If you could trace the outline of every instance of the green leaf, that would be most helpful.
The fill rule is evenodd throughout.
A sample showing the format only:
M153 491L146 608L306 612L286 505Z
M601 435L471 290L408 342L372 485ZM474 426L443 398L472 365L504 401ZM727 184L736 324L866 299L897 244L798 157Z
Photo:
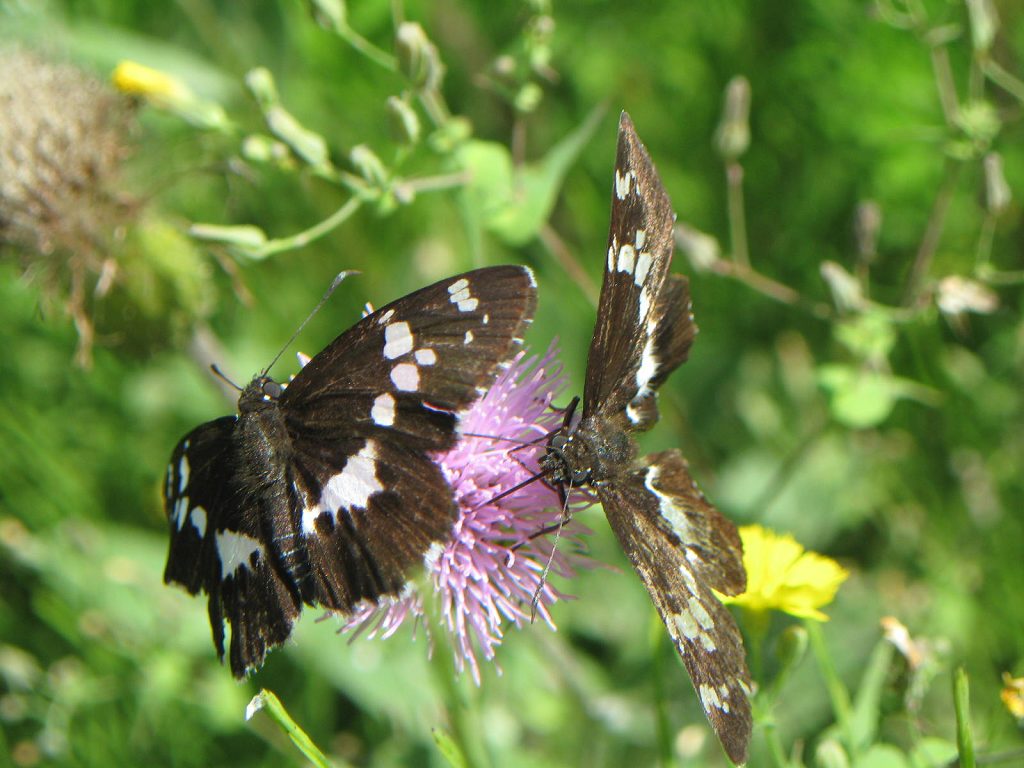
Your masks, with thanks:
M880 640L876 645L862 676L853 704L853 712L851 720L851 731L858 747L866 747L876 739L880 714L880 704L885 685L887 675L891 665L894 651L892 644L885 640Z
M460 168L470 174L471 180L464 189L463 200L467 216L471 224L479 225L491 232L508 245L519 246L531 241L547 221L553 208L565 176L596 129L601 112L595 111L575 130L551 148L541 161L514 168L509 150L503 145L479 140L466 141L456 152L456 161Z
M866 753L854 762L853 768L908 768L909 764L907 757L896 747L885 744L876 744L869 748Z
M933 737L925 737L916 744L911 756L911 764L916 768L932 768L951 764L957 758L957 748L955 744L947 740Z
M189 229L189 234L198 239L222 243L247 249L260 247L267 242L267 236L261 228L253 225L220 225L200 223L195 223Z
M447 731L441 728L436 728L431 731L438 749L449 765L453 768L467 768L468 763L462 751Z
M835 338L860 359L877 363L886 360L896 341L896 335L891 318L885 311L867 311L835 326Z
M889 376L877 372L859 370L842 364L824 365L819 368L819 382L831 395L830 405L833 417L839 422L851 428L867 428L877 426L889 416L898 398Z

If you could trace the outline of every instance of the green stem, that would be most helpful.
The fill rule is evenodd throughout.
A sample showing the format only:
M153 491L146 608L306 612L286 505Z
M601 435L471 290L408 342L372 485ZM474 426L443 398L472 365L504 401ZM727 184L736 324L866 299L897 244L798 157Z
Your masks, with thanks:
M332 764L311 739L291 717L277 696L272 692L263 688L252 700L246 709L246 719L251 719L256 712L263 710L271 717L299 750L311 763L319 768L332 768ZM335 761L334 766L345 765Z
M944 176L936 195L923 238L919 246L908 280L904 298L904 306L911 306L916 302L923 282L937 250L962 165L961 161L947 158L944 171Z
M803 623L808 633L811 647L817 662L830 699L835 717L847 749L851 757L859 754L859 745L855 744L852 726L853 711L849 694L839 677L825 643L820 623L807 618Z
M985 74L989 79L1019 101L1024 102L1024 82L1016 78L1010 73L989 58L985 60L982 66Z
M774 764L778 768L787 768L789 762L784 749L778 732L778 728L775 722L767 722L764 727L764 731L766 742Z
M990 263L996 223L996 218L992 213L987 213L982 223L981 230L979 236L975 260L977 270L986 269Z
M978 272L978 277L987 283L995 285L1015 285L1024 282L1024 270L1015 270L1005 271L986 268Z
M726 166L727 190L727 205L729 224L731 249L733 260L740 265L749 266L749 256L743 195L743 167L737 162L729 162Z
M244 251L251 257L261 259L283 251L291 250L303 247L325 235L337 227L353 215L364 202L360 197L352 197L337 211L329 217L304 231L291 236L269 240L260 247Z
M666 636L663 623L654 611L650 611L650 619L649 624L652 680L655 716L656 740L659 753L659 764L666 767L675 765L673 754L673 734L669 719L665 683L665 655Z
M481 768L492 765L483 738L482 726L459 685L453 661L454 648L446 641L449 636L441 627L437 606L432 606L429 613L430 636L443 639L439 642L430 665L431 671L442 693L451 731L447 735L448 739L460 753L466 768Z
M957 725L957 743L959 759L960 768L976 768L973 740L970 724L969 707L969 683L967 675L964 669L960 667L954 671L953 688L954 706Z
M394 57L373 44L350 27L346 25L337 30L338 35L347 43L358 52L362 54L375 63L392 72L397 71L397 61Z

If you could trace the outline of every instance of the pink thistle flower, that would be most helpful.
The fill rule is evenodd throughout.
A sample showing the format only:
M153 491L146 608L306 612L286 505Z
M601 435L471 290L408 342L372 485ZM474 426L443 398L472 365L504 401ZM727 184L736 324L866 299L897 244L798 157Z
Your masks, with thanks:
M565 382L552 345L542 358L528 357L521 352L481 398L460 419L461 438L452 449L434 457L452 486L460 514L453 527L453 537L428 564L428 574L440 602L441 621L451 635L457 671L462 672L467 664L477 685L481 681L477 653L487 660L493 660L507 620L517 627L532 620L534 611L554 630L549 608L556 600L568 598L549 583L552 574L571 579L577 566L584 565L581 537L590 531L574 520L563 526L553 557L554 535L537 535L541 531L554 529L562 518L560 495L538 479L504 498L495 498L537 475L549 432L561 426L562 415L550 406ZM409 618L419 621L424 613L423 596L414 592L391 602L363 606L348 618L341 631L368 632L368 637L389 637ZM572 513L592 503L588 498L575 494Z

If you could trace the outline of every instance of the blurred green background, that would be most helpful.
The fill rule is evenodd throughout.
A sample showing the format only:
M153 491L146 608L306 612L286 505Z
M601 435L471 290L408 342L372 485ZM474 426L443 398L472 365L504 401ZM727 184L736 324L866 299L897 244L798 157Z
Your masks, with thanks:
M302 758L265 717L244 722L244 706L259 687L270 687L329 755L356 765L448 765L431 732L453 732L473 765L726 765L648 599L596 509L587 514L593 558L608 564L557 586L579 598L556 606L557 634L538 624L510 632L479 688L453 674L442 634L429 661L423 636L349 642L310 610L289 644L243 685L216 663L203 602L160 583L167 540L159 487L172 446L189 429L234 407L205 367L211 361L242 382L271 360L340 269L356 269L295 345L312 354L374 305L466 268L507 262L528 264L538 273L540 309L527 341L539 351L557 334L572 388L580 392L605 248L617 112L627 108L658 167L691 244L695 230L714 238L722 252L677 253L675 270L690 274L700 334L689 363L663 387L661 424L642 441L646 450L680 446L709 497L737 523L761 522L837 559L851 571L823 629L830 657L868 725L859 745L841 740L853 766L930 765L920 748L931 740L945 761L955 735L950 670L963 665L971 678L975 749L1021 759L1022 730L998 699L1003 671L1024 676L1024 324L1021 313L1024 164L1024 6L1018 2L778 0L715 3L361 2L339 15L340 2L0 2L1 106L0 415L0 761L31 765L302 765ZM60 127L85 106L30 78L46 66L11 62L28 54L108 80L117 62L129 58L180 79L191 96L136 98L112 147L121 171L100 174L90 162L90 138ZM780 764L765 744L770 730L793 764L828 765L835 715L818 666L808 656L757 716L751 766ZM257 226L269 238L286 238L325 219L354 199L360 207L317 241L273 254L186 236L192 223ZM887 614L907 625L926 659L914 668L893 655L871 695L857 697ZM421 24L446 72L394 65L396 18ZM749 147L742 115L721 126L727 84L738 75L749 81ZM259 66L272 73L280 103L254 98L245 76ZM17 133L27 124L76 138L57 150ZM769 675L778 635L795 620L776 615L762 643ZM26 191L18 161L56 169ZM411 111L421 128L418 142L388 127ZM309 134L267 120L282 105ZM66 201L39 214L28 202L49 197ZM19 82L34 96L31 109L13 100ZM74 321L96 338L82 346Z

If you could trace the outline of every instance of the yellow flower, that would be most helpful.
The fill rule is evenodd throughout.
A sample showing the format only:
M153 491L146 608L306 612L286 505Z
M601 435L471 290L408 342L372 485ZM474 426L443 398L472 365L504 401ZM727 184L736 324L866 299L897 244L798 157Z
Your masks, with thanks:
M1013 716L1019 720L1024 720L1024 678L1014 678L1008 673L1004 671L1003 676L1004 687L1000 693L1000 697L1008 710Z
M113 85L122 93L143 97L154 106L171 111L195 126L209 130L230 131L233 126L221 106L215 102L201 98L194 93L185 82L173 76L131 60L122 60L112 74Z
M130 60L123 60L117 65L111 77L116 88L123 93L144 96L158 103L180 103L192 98L191 92L183 82L165 73Z
M747 591L735 597L720 596L724 602L743 606L754 611L778 610L802 618L827 621L828 617L818 609L832 601L839 587L848 576L848 572L832 559L806 550L789 535L780 535L757 525L740 527L739 531L744 549L743 561L747 574Z

